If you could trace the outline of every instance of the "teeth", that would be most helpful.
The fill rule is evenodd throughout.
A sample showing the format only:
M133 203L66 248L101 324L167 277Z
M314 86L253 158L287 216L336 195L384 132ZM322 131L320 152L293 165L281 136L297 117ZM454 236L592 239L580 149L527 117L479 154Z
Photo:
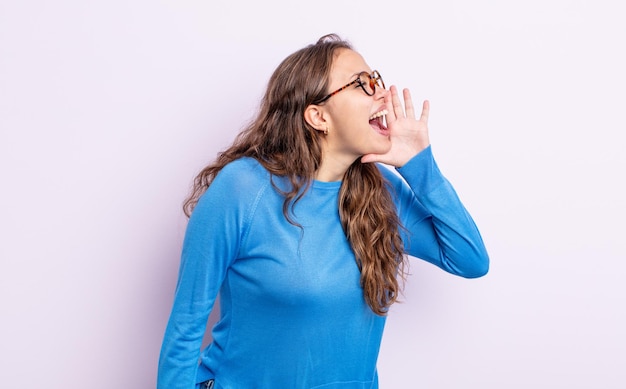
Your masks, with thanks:
M383 110L381 111L376 113L371 116L370 116L369 120L370 120L387 115L388 111L387 110Z

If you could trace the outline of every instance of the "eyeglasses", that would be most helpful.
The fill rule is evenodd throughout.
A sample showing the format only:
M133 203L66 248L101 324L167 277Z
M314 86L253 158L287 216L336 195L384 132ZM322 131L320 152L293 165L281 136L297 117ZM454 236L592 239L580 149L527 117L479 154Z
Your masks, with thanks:
M355 80L349 83L324 97L315 104L319 104L327 100L336 94L342 91L355 84L361 87L364 92L369 96L374 95L377 86L385 90L385 85L383 81L382 77L378 71L376 69L370 74L366 72L361 72Z

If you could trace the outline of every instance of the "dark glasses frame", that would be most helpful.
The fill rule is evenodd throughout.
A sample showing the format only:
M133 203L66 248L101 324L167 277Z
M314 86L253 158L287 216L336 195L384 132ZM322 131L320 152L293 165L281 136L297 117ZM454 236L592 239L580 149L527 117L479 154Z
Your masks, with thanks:
M329 94L320 100L315 103L318 104L325 102L333 96L342 91L355 84L358 84L365 93L369 96L373 96L376 91L376 85L377 85L385 90L385 85L381 75L376 69L371 74L367 72L361 72L355 80L349 83ZM365 76L369 78L369 86L372 91L371 93L366 89L365 85L362 80L361 76Z

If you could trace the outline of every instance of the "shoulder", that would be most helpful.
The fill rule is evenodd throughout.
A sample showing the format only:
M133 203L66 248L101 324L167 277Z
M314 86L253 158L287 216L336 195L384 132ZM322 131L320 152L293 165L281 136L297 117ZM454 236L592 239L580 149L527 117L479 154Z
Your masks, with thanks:
M230 177L233 175L239 176L254 177L258 177L264 179L269 178L269 173L256 159L249 157L242 157L231 162L225 165L219 173L217 177L222 176Z
M201 197L197 207L207 205L224 207L233 206L242 206L246 208L258 198L271 184L269 172L257 161L252 158L240 158L224 166L218 173L205 193Z
M217 175L211 185L211 186L231 188L229 190L246 191L253 191L262 187L270 182L270 173L255 159L247 157L243 157L227 164Z
M224 166L217 174L207 189L200 197L190 217L185 240L186 244L195 247L217 247L221 244L240 242L240 238L246 235L257 207L262 201L267 192L267 187L271 185L268 172L255 160L245 158L236 160Z

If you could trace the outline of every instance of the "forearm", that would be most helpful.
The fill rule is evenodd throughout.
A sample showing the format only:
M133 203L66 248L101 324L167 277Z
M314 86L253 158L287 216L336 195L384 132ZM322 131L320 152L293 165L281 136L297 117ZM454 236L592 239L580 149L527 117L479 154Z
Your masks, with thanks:
M435 264L448 272L468 278L478 277L487 273L489 265L489 258L480 233L471 216L461 202L453 187L441 173L432 155L432 149L428 147L398 170L409 185L419 203L425 208L429 216L421 219L407 219L410 224L405 226L408 231L408 248L409 254L419 257Z

